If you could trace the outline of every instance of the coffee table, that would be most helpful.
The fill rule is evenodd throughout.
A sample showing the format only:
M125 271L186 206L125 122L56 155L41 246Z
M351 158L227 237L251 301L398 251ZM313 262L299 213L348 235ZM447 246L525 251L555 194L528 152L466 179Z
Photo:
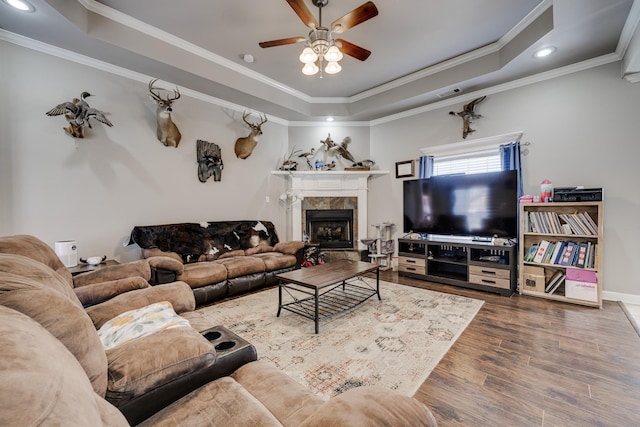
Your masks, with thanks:
M276 275L279 280L279 305L277 314L278 318L283 309L315 321L315 333L319 334L319 321L355 307L375 295L381 300L379 289L379 265L361 261L339 260L334 262L300 269ZM363 279L363 275L375 272L376 281L375 287ZM283 303L283 290L291 297L292 301Z

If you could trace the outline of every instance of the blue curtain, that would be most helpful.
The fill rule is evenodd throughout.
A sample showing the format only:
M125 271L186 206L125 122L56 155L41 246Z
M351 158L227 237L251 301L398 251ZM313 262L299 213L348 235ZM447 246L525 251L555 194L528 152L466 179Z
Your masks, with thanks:
M516 170L518 179L518 197L523 196L522 172L521 161L520 142L514 142L512 143L504 144L500 145L499 149L501 161L502 170Z
M419 159L419 171L418 178L423 179L429 178L433 176L434 168L434 156L421 156Z

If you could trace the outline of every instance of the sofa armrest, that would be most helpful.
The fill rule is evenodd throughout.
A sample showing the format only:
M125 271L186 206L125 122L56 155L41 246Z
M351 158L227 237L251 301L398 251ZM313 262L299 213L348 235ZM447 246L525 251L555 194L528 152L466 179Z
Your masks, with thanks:
M286 254L295 255L296 259L296 268L300 268L303 260L305 248L304 242L300 241L289 241L287 242L280 242L276 244L273 248L274 251L279 252Z
M94 283L104 282L133 277L141 277L148 281L150 277L150 267L148 261L144 260L138 260L122 264L109 266L108 266L89 272L79 274L73 277L73 281L74 287L79 287Z
M97 329L101 327L105 322L126 311L140 308L157 302L168 301L172 304L174 309L178 313L195 310L195 298L191 289L187 283L179 281L167 284L131 291L117 296L105 302L87 308L86 311Z
M164 256L154 256L146 258L151 268L162 270L169 270L175 272L177 276L184 272L184 264L176 259L172 257Z
M391 390L375 386L367 386L352 389L332 398L317 409L302 423L300 427L309 427L333 425L347 425L353 427L392 426L419 426L436 427L437 423L433 415L427 406L413 398L403 395Z
M148 288L150 285L146 279L139 277L130 277L128 278L115 280L106 282L90 284L72 289L84 307L86 307L101 303L121 294L134 290Z

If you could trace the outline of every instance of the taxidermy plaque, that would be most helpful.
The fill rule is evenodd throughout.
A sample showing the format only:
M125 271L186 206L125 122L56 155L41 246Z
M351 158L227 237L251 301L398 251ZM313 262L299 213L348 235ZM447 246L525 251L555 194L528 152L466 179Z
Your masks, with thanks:
M217 144L208 142L203 140L197 140L197 149L198 177L201 182L206 182L209 177L213 176L215 181L221 181L221 175L223 167L223 163L221 155L221 149Z

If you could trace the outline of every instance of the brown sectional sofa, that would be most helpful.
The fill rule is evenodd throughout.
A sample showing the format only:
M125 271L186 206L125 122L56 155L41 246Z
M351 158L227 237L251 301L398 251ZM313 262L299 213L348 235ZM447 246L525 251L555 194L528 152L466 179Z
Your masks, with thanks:
M280 242L273 223L266 221L246 221L226 221L139 226L133 228L129 244L137 244L141 249L143 258L149 261L151 269L151 283L155 285L179 280L188 284L193 290L197 306L271 285L276 283L275 275L301 267L304 245L301 241Z
M327 401L317 396L265 361L241 361L239 367L220 366L219 362L224 356L206 336L213 329L194 308L195 302L191 288L183 282L131 290L84 309L66 270L51 248L31 236L0 237L0 396L0 425L126 426L131 425L150 426L388 426L392 425L435 426L435 420L427 407L416 400L383 388L367 387L355 388ZM129 310L147 308L151 303L168 300L182 319L187 319L192 324L159 330L106 350L96 331L113 317L126 312L126 318L134 317Z

